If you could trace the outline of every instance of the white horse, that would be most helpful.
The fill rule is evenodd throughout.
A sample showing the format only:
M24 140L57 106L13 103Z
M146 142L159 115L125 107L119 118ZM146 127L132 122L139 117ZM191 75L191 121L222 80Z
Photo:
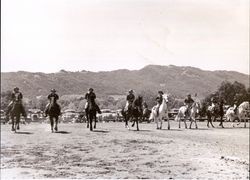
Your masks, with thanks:
M196 129L198 128L195 116L196 116L196 115L199 111L199 104L196 102L195 101L191 107L190 114L189 118L191 122L190 125L189 129L190 128L191 129L193 121L195 123ZM187 124L186 122L187 118L185 114L186 110L187 110L187 106L182 106L179 110L177 116L175 117L175 121L179 121L179 128L181 128L181 118L185 118L184 119L185 128L187 128Z
M159 108L159 111L157 115L157 106L154 106L152 109L152 111L149 119L152 120L152 119L156 122L157 126L157 129L162 129L162 123L163 123L162 119L165 118L167 119L168 123L168 129L170 129L170 124L168 114L168 105L167 107L168 100L168 96L167 94L163 94L163 101Z
M235 115L234 109L235 108L231 107L226 111L226 116L225 114L227 121L231 121L232 123L233 128L235 126L233 122L238 116L239 121L237 125L238 126L241 122L243 119L245 123L244 122L244 126L246 129L246 124L247 116L249 112L250 108L249 110L249 103L250 102L246 101L242 103L241 103L238 108L236 112L236 113Z

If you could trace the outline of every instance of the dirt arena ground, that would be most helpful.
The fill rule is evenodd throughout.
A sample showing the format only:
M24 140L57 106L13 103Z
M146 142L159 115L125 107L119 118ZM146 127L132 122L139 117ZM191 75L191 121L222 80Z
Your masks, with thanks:
M19 133L14 133L10 131L11 125L1 125L1 179L18 179L37 178L41 179L45 178L49 179L56 178L71 178L78 179L83 178L122 179L127 178L132 179L143 178L158 179L158 178L171 179L249 179L249 123L247 128L242 128L243 124L237 128L232 128L230 123L225 124L225 129L218 128L212 129L208 129L204 122L198 122L199 130L179 129L176 122L171 122L172 130L156 130L156 126L154 123L148 124L140 124L141 131L128 130L124 128L124 123L98 123L96 132L91 132L86 128L86 124L59 124L59 133L51 133L49 124L41 124L35 123L27 125L21 125L21 129ZM165 121L163 128L168 127ZM214 124L218 127L218 122Z

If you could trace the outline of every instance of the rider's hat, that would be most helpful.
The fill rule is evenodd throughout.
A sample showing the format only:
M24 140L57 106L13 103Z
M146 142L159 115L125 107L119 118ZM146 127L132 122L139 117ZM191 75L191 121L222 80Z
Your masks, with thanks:
M134 92L131 88L129 91L129 93L133 93Z
M158 91L159 94L164 94L163 91Z
M56 92L56 90L55 89L51 89L51 92Z
M190 92L188 95L187 93L187 96L191 96Z
M93 91L94 89L93 88L89 88L89 91Z
M14 90L19 90L19 88L17 87L15 87Z

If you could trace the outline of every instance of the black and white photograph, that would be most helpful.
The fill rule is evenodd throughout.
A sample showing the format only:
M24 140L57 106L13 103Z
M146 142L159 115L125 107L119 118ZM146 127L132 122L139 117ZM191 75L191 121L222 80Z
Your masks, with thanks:
M250 178L249 153L250 107L249 44L250 0L1 0L1 7L1 136L1 164L0 179L5 180L24 180L28 179L47 180L88 179L174 179L178 180L195 179L221 180Z

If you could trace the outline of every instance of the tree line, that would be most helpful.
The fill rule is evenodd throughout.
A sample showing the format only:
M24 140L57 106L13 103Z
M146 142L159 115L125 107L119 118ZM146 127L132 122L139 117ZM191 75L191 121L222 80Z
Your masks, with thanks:
M223 99L227 105L233 106L235 98L240 102L249 101L250 99L250 87L246 88L245 85L236 81L232 83L227 81L223 81L220 85L216 91L212 93L207 95L204 99L201 99L202 107L201 114L206 114L206 108L211 102L211 98ZM58 102L61 106L63 110L68 109L73 109L78 112L84 111L86 100L82 96L78 95L64 95L60 97ZM96 100L101 109L112 109L114 110L123 108L125 105L125 94L123 98L116 99L111 96L100 97ZM24 98L23 102L26 108L27 109L31 109L35 108L39 109L44 110L46 105L48 102L47 96L38 96L32 99ZM155 92L149 91L142 91L137 94L142 95L144 100L148 105L149 109L150 108L157 104L155 99L157 95ZM11 100L11 95L12 91L7 91L5 92L1 92L1 110L5 110ZM185 104L183 99L179 99L174 95L169 95L169 108L178 108Z

